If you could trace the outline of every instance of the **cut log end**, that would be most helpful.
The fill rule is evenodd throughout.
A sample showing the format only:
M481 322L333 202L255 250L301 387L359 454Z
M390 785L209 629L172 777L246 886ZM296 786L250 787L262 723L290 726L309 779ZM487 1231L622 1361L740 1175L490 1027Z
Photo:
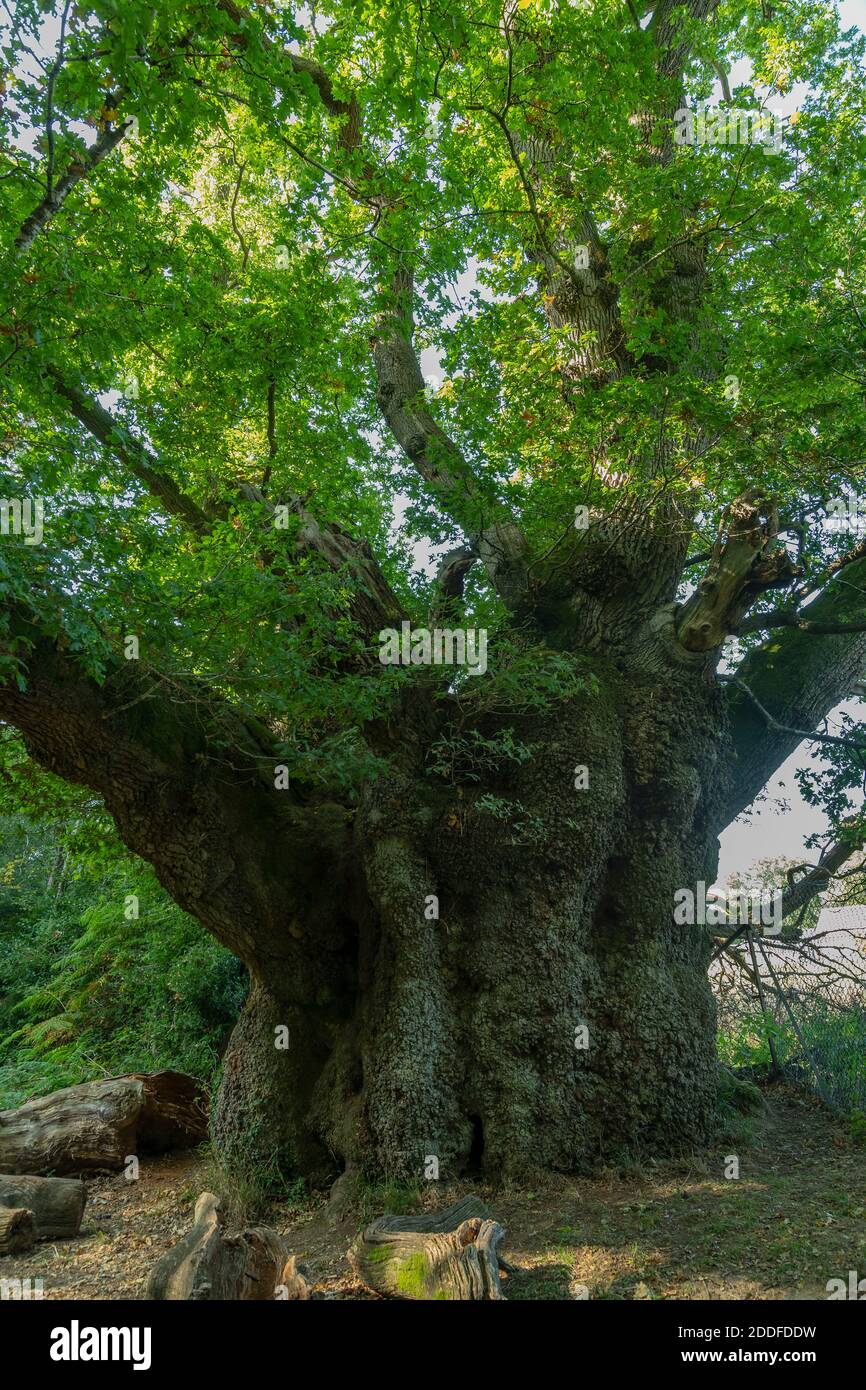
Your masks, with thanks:
M311 1296L306 1267L297 1263L297 1256L291 1255L285 1264L275 1291L275 1297L284 1301L310 1300Z
M467 1198L443 1212L417 1217L382 1217L364 1230L349 1252L350 1263L358 1278L373 1291L390 1296L419 1300L502 1300L497 1247L505 1233L476 1198Z
M0 1174L0 1212L4 1208L27 1208L32 1212L35 1222L37 1238L67 1238L76 1236L79 1232L86 1201L86 1189L84 1183L77 1179L49 1178L27 1175Z
M2 1207L0 1211L0 1255L19 1254L30 1250L36 1242L36 1228L32 1211L25 1208L16 1208Z

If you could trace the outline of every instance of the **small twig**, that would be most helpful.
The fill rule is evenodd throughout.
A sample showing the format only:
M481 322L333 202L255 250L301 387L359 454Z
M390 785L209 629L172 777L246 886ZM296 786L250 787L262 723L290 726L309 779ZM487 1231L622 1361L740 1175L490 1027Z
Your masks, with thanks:
M57 55L49 71L47 90L46 134L47 144L46 191L46 197L50 199L52 194L55 144L53 125L53 116L54 90L56 79L64 64L65 34L71 0L66 0L61 19Z
M759 700L744 681L735 675L720 675L716 678L722 683L733 684L743 691L767 721L768 725L780 732L790 734L806 741L837 745L866 754L866 743L860 743L844 737L807 731L783 724L774 717Z
M796 610L786 609L778 609L750 615L741 621L733 635L740 636L751 632L786 627L791 627L800 631L816 635L834 635L866 632L866 620L851 622L817 622L809 619Z
M236 217L236 209L246 163L240 165L230 208L230 219L233 230L242 250L242 272L246 272L249 255L249 248L239 228Z

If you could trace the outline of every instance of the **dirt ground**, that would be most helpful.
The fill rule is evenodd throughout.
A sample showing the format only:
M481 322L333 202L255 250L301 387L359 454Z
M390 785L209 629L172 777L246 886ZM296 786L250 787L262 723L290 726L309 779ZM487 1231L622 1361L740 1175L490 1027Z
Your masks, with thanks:
M345 1254L360 1223L386 1211L447 1205L470 1190L485 1198L495 1218L508 1230L501 1251L517 1270L503 1279L508 1299L666 1299L695 1300L826 1299L829 1278L866 1277L866 1148L854 1144L826 1111L808 1097L779 1086L766 1092L766 1110L748 1122L750 1133L714 1151L700 1153L683 1162L604 1171L589 1179L547 1179L534 1190L496 1189L477 1184L429 1185L420 1196L398 1189L363 1194L363 1205L334 1226L322 1199L274 1207L267 1221L289 1236L319 1295L334 1299L372 1298L351 1275ZM130 1183L121 1175L88 1179L88 1200L81 1235L73 1240L41 1243L27 1256L0 1259L0 1278L42 1278L44 1299L141 1299L145 1280L155 1261L189 1228L196 1196L210 1184L213 1166L204 1150L142 1161L138 1183ZM726 1161L737 1154L740 1178L725 1178Z

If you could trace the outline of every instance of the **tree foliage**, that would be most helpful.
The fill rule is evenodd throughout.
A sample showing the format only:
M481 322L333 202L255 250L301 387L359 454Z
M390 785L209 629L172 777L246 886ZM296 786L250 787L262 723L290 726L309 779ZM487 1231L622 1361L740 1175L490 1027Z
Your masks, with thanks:
M841 32L832 5L810 1L772 9L751 3L679 7L687 103L709 99L718 72L747 57L755 86L772 109L797 92L779 149L709 144L648 158L670 135L664 114L680 79L659 62L655 19L617 4L326 5L305 25L284 5L103 3L87 7L21 3L4 39L2 222L20 230L49 185L88 166L87 149L134 117L117 148L81 179L25 253L5 256L2 271L5 489L46 498L48 545L2 547L3 584L99 678L127 632L140 634L143 659L169 678L194 673L257 714L285 721L302 775L337 771L347 749L339 734L383 707L381 671L346 672L343 658L358 640L348 620L346 579L290 557L291 585L262 559L262 503L242 500L238 485L261 485L272 500L310 495L315 512L368 539L401 602L420 608L429 585L409 562L414 542L449 543L499 507L519 521L534 556L557 544L579 503L615 511L626 494L651 502L666 491L698 503L690 550L711 546L724 510L746 486L771 494L790 530L786 540L816 575L851 544L851 532L815 525L830 499L863 487L863 38ZM472 493L448 509L383 432L370 351L397 264L415 268L416 347L436 351L443 379L429 408L473 473ZM616 289L618 323L606 358L568 323L554 323L539 261L587 238L604 262L597 278ZM143 447L207 519L204 535L181 529L128 456ZM682 315L670 297L677 248L700 250L704 288L700 313ZM107 435L86 435L57 382L93 397L120 392ZM399 537L389 539L393 503L408 497ZM755 90L735 86L731 101L746 108L761 104ZM275 534L282 563L292 531Z

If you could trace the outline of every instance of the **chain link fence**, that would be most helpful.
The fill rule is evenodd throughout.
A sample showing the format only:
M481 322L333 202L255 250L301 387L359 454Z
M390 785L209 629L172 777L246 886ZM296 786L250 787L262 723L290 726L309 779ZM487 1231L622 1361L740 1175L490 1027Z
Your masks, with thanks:
M711 966L711 979L718 1003L719 1054L724 1063L751 1076L781 1076L814 1089L829 1106L866 1137L866 906L826 909L813 929L786 937L784 929L779 938L763 937L750 929L728 944Z

